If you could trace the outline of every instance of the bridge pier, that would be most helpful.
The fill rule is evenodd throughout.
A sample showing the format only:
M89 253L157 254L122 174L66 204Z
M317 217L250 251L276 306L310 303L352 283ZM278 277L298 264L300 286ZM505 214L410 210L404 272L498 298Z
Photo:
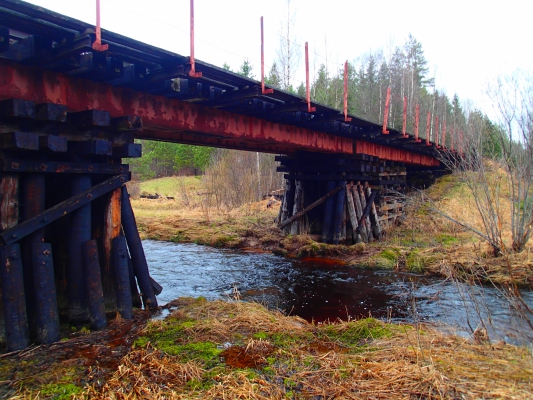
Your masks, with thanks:
M69 113L65 106L54 104L39 104L19 99L0 100L0 294L2 298L0 334L5 337L8 350L19 350L34 342L47 344L59 340L60 319L78 326L90 323L94 330L106 327L106 312L118 311L124 318L132 318L132 305L140 306L137 281L143 294L145 309L158 306L125 184L131 179L128 165L122 163L122 158L141 156L141 147L133 142L133 133L143 128L139 118L126 116L113 118L105 111L93 110Z
M277 171L285 173L285 193L281 206L281 216L279 226L288 234L319 234L323 242L332 244L366 242L378 239L392 227L400 218L402 210L402 200L398 193L405 192L407 186L406 175L406 166L402 163L381 160L377 157L363 154L337 156L309 154L301 154L294 156L277 156L276 160L281 163Z

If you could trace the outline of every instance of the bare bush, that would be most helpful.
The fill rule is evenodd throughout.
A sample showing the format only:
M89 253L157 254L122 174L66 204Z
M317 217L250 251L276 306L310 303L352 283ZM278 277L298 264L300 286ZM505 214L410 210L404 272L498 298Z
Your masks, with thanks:
M219 149L214 152L211 162L205 173L204 178L207 192L204 196L204 201L214 205L221 211L230 210L262 199L272 191L279 188L279 183L281 179L276 171L276 165L273 155L251 152Z
M442 161L458 175L470 190L474 199L477 211L483 223L483 232L459 221L455 221L484 239L491 245L495 254L504 254L510 252L522 252L533 233L533 80L529 74L517 73L512 76L498 79L488 90L488 94L497 112L497 125L492 124L487 117L477 112L469 113L464 131L464 139L457 153L448 152L443 154ZM506 239L504 233L506 220L510 220L511 230L511 244Z

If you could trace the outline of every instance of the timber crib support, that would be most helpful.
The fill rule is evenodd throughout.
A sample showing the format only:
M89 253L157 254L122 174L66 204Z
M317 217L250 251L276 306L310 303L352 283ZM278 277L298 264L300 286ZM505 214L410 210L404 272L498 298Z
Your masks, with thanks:
M133 143L132 131L143 125L137 117L110 118L109 113L97 110L68 113L66 107L53 104L36 105L28 101L12 99L0 101L0 120L4 129L0 135L0 270L3 319L0 323L0 336L4 336L9 351L23 349L33 342L48 344L59 340L60 319L78 326L89 324L93 330L107 327L106 312L117 311L125 318L133 318L133 307L142 307L141 295L146 309L157 307L156 295L163 289L150 276L125 184L130 180L129 166L122 163L122 157L137 157L141 156L140 145Z
M285 191L277 220L278 225L285 233L296 234L319 234L323 242L332 244L367 242L380 239L396 222L401 214L401 200L393 194L399 191L404 191L407 185L405 165L383 161L376 157L363 154L339 157L300 154L296 156L277 156L276 160L280 162L279 171L285 173Z

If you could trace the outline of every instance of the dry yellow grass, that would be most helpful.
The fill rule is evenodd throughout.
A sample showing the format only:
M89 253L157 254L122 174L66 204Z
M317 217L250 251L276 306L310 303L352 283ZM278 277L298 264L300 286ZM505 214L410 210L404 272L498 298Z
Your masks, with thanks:
M489 398L525 399L533 396L533 366L531 354L526 349L503 344L473 343L463 338L446 336L427 327L418 332L409 325L389 325L373 320L366 320L324 325L314 325L295 317L288 317L276 312L270 312L255 303L184 301L168 322L155 323L144 333L155 340L134 350L124 357L118 369L102 388L90 388L90 398L113 399L145 398L150 399L299 399L374 399L378 398L403 399L415 398L438 399L466 399ZM252 367L232 367L223 353L208 360L184 360L160 350L156 337L182 323L186 328L174 337L174 343L211 343L240 348L242 359L259 359Z

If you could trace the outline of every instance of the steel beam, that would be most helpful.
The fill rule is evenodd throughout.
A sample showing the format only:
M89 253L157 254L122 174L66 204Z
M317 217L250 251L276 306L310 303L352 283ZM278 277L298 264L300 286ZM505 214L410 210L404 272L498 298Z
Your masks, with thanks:
M228 139L250 139L257 143L273 143L301 150L352 154L353 150L352 140L294 126L274 123L261 119L204 107L193 104L116 87L108 84L70 77L59 73L18 65L7 60L0 60L0 76L4 77L0 84L0 98L21 98L39 103L52 103L65 105L72 111L96 110L107 110L113 118L126 115L138 115L143 119L144 128L153 132L153 139L160 139L158 131L191 131L209 136L213 135Z

